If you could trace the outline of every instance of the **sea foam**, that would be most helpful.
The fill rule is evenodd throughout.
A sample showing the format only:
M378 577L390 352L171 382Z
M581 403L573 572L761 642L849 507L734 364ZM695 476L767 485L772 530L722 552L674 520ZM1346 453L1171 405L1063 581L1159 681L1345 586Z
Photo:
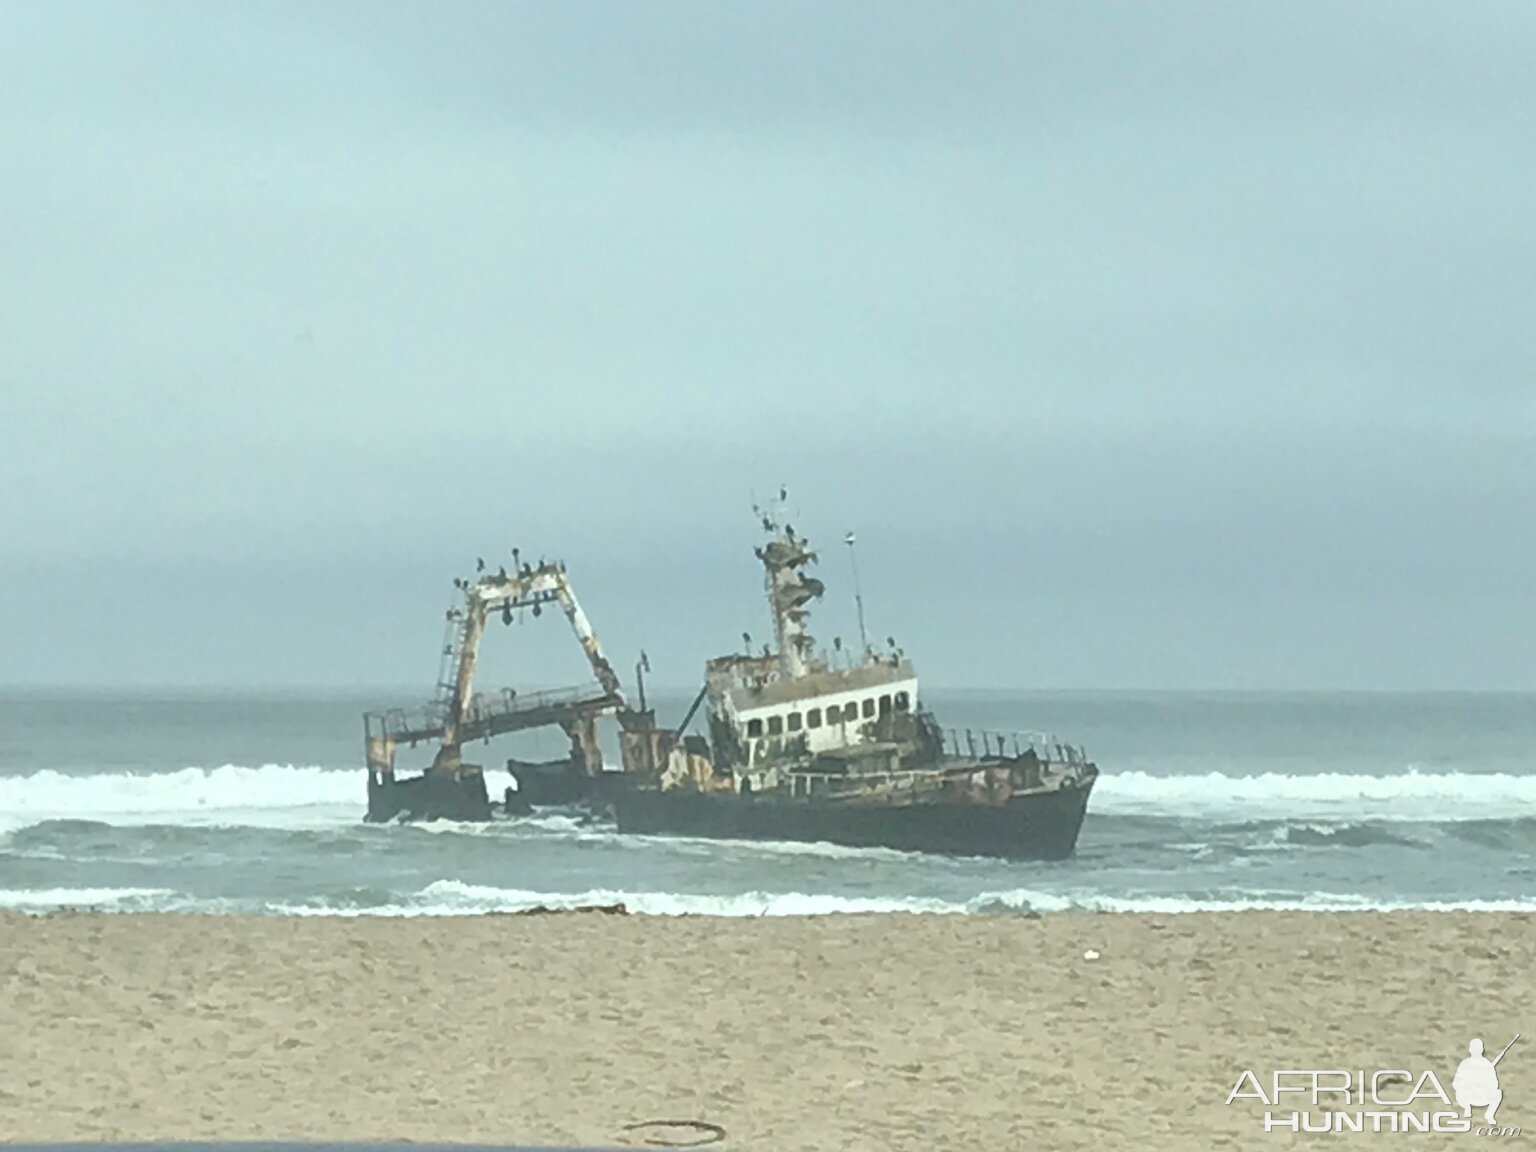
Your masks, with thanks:
M1407 772L1385 775L1324 773L1232 775L1224 774L1154 775L1138 771L1103 773L1090 800L1090 813L1244 820L1280 818L1337 818L1445 822L1470 820L1517 819L1536 816L1536 775Z
M0 832L49 820L92 820L116 824L173 824L295 827L359 822L366 806L365 774L360 770L331 770L313 766L269 765L254 767L230 765L209 768L191 767L159 773L68 773L46 770L25 775L0 777Z
M1386 775L1324 773L1235 775L1222 774L1156 775L1136 770L1103 773L1090 800L1089 817L1122 815L1219 820L1290 819L1362 819L1444 822L1536 818L1536 775L1408 772ZM68 773L49 771L0 778L0 833L46 820L93 820L115 824L171 824L294 827L334 826L360 823L367 801L363 770L273 764L256 767L227 764L212 768L190 767L158 773ZM568 829L574 835L579 826L570 819Z
M1024 888L983 892L967 900L945 900L929 897L857 897L818 893L757 891L726 895L595 888L578 892L539 891L472 884L442 879L414 892L401 892L382 902L357 903L316 900L283 903L195 897L166 889L100 888L0 889L0 909L33 913L87 907L116 912L243 913L313 917L463 917L534 910L575 910L623 905L630 914L660 917L694 916L716 918L775 917L891 913L959 916L1049 914L1075 911L1172 915L1259 910L1337 911L1536 911L1536 900L1473 900L1455 901L1383 899L1348 893L1291 894L1235 890L1222 898L1145 895L1115 896L1085 893L1067 894Z

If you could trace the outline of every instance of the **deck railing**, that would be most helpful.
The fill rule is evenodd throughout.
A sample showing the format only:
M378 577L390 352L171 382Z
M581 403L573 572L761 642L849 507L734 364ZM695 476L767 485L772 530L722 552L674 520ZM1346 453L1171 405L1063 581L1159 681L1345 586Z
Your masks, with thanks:
M467 727L482 725L495 719L555 708L602 704L608 695L596 683L575 686L523 692L505 689L495 693L476 693L465 705L462 724ZM447 719L447 703L434 703L421 708L408 710L397 708L365 714L365 725L369 738L386 737L406 740L441 731Z
M1063 743L1050 734L1030 732L1005 732L951 728L942 731L944 751L955 757L975 759L998 757L1018 757L1032 751L1041 762L1075 765L1089 762L1084 748Z

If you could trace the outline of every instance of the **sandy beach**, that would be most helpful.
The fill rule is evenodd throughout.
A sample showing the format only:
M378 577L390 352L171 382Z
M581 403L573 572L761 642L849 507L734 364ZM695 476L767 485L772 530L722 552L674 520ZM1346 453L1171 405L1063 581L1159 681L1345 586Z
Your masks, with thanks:
M1305 1146L1324 1137L1263 1132L1263 1104L1225 1101L1243 1070L1302 1069L1433 1069L1447 1088L1471 1036L1483 1036L1493 1054L1518 1030L1527 1034L1499 1069L1506 1100L1497 1120L1536 1133L1536 917L1475 913L1135 915L1063 914L1037 918L902 916L731 919L669 919L589 913L439 919L286 919L73 913L1 917L0 1133L7 1139L208 1138L360 1139L628 1146L656 1135L625 1126L652 1120L699 1120L725 1129L719 1147L765 1149L1187 1148ZM1369 1147L1384 1136L1344 1134L1326 1140Z

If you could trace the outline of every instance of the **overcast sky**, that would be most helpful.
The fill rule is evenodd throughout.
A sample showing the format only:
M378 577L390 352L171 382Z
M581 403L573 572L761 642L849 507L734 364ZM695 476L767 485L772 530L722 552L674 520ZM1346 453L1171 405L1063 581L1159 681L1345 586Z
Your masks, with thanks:
M856 636L845 531L856 528L870 630L898 638L931 684L1034 687L1536 688L1536 331L1536 8L1527 3L767 3L44 3L0 5L0 684L431 686L452 579L511 549L564 557L601 638L626 670L644 645L659 683L695 684L706 657L768 632L749 501L786 483L824 557L817 637ZM549 617L492 637L492 668L523 685L579 678L575 648Z

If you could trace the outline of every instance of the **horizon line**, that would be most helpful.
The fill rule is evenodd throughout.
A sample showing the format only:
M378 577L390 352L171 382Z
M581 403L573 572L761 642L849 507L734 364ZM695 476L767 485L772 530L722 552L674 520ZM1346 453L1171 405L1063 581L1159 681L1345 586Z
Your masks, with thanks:
M1536 695L1536 686L1429 686L1249 685L1239 686L1193 685L1154 686L1138 685L1095 686L1085 685L995 685L924 683L921 691L961 694L1252 696L1273 695L1313 696L1368 695L1425 696L1505 696ZM225 684L179 684L170 682L141 684L47 681L43 682L0 682L0 697L56 694L225 698L240 697L352 699L374 694L390 702L402 698L426 704L431 694L417 687L383 684L356 684L350 685L302 683ZM690 698L699 691L699 684L648 684L646 695ZM631 703L638 703L638 693L625 692Z

